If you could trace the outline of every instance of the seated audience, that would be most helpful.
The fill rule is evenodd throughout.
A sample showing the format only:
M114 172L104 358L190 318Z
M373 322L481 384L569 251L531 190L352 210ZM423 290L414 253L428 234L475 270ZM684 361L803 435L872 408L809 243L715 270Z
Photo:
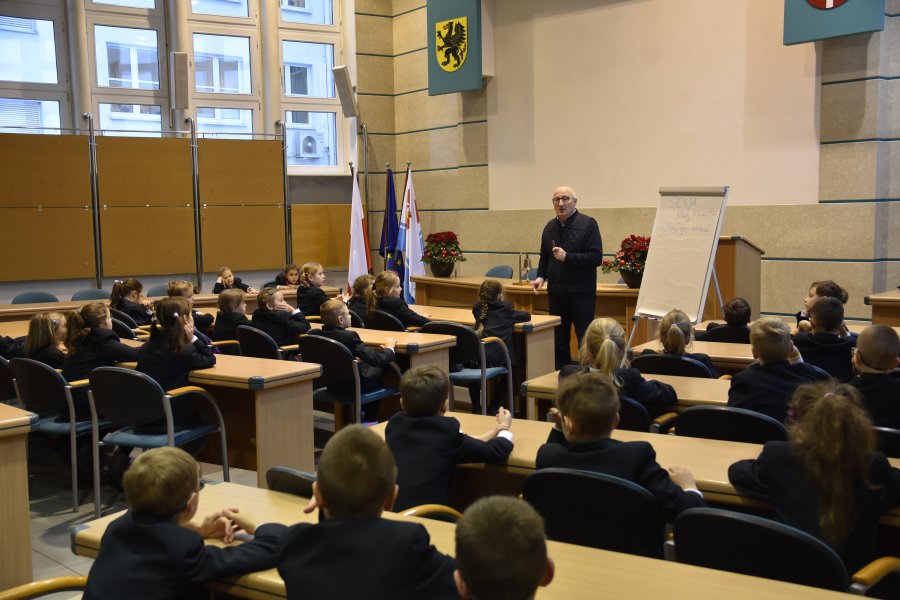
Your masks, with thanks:
M247 284L242 282L240 278L234 276L230 268L226 267L220 267L217 274L217 279L211 293L218 294L225 290L232 289L240 290L246 293L255 293L259 292Z
M690 470L672 466L667 471L657 463L654 448L648 442L622 442L609 437L619 421L619 405L618 391L608 379L599 373L574 373L560 383L556 401L557 407L551 410L555 424L546 443L541 446L536 456L536 468L570 468L607 474L631 481L647 489L657 500L667 520L672 521L685 509L706 506ZM560 498L561 507L565 507L565 498Z
M696 339L700 340L733 343L742 343L749 344L749 325L751 314L751 308L746 299L738 297L731 300L723 306L723 313L725 321L724 325L714 322L709 323L705 335L697 334ZM711 333L714 329L716 333Z
M399 277L395 271L382 271L375 278L369 291L367 303L368 313L380 310L389 313L395 317L407 328L414 326L420 327L429 322L429 318L421 315L410 309L402 296L402 289Z
M191 522L197 512L200 492L203 488L198 464L189 454L178 448L162 447L143 452L124 475L124 488L129 510L109 524L102 538L99 553L89 572L84 599L91 600L126 597L139 600L185 600L208 597L204 584L224 577L273 568L275 564L277 547L286 527L276 524L257 525L251 516L243 510L231 509L231 521L220 513L210 514L198 525ZM203 538L221 538L228 544L233 540L235 525L255 538L251 541L225 548L204 544Z
M151 300L141 296L143 288L141 282L133 278L122 280L116 280L112 287L109 308L118 310L129 316L138 326L149 325L153 314Z
M875 451L875 436L872 425L861 405L861 396L853 386L829 382L802 385L794 392L791 405L798 423L790 429L790 440L767 442L757 460L741 460L729 467L729 479L736 488L774 504L777 519L821 539L837 551L851 574L877 557L877 534L881 512L900 504L900 471L892 468L883 454Z
M841 334L844 315L843 304L836 298L826 297L817 300L809 310L809 319L813 329L811 333L799 332L794 337L793 343L803 357L804 361L819 367L840 381L848 381L852 376L852 351L856 344L856 337Z
M728 406L752 410L769 416L783 423L787 415L787 405L792 393L801 384L825 378L825 374L811 365L802 362L790 363L789 359L794 351L790 335L790 328L785 322L775 317L764 317L755 321L751 326L750 340L752 354L756 361L733 376L729 391Z
M238 326L251 324L246 315L246 305L244 292L239 289L225 289L219 293L217 301L219 310L216 317L211 339L217 341L236 340L236 330Z
M495 496L480 499L466 509L456 526L456 551L457 569L454 574L460 597L464 599L480 599L529 600L534 598L538 586L547 586L552 580L555 568L554 562L547 554L543 520L527 502L506 496Z
M683 311L675 309L666 314L660 322L659 331L659 340L663 347L665 354L673 356L684 356L699 361L707 367L714 378L718 378L718 373L709 356L702 353L690 353L686 351L692 342L694 333L692 324L687 316ZM646 349L641 354L656 354L654 350Z
M347 301L348 308L355 313L359 318L364 319L368 311L367 300L368 292L372 285L374 278L372 275L366 274L356 278L352 284L352 290L350 298Z
M176 280L167 283L167 296L172 297L181 297L185 299L190 306L193 319L196 328L203 330L212 326L214 318L211 314L202 313L193 309L194 304L193 299L195 291L193 283L183 280Z
M36 314L30 318L28 333L26 337L23 349L24 357L46 364L55 369L62 368L65 358L65 341L67 333L64 315L55 312L49 313L45 312Z
M274 288L264 288L257 296L257 307L252 316L252 326L268 334L280 346L294 344L298 335L307 333L310 329L310 325L299 310L294 308L284 300L282 292L278 291Z
M900 429L900 373L897 369L900 362L900 338L893 328L883 325L870 325L859 335L853 359L853 364L856 375L850 383L860 391L863 397L863 404L875 426Z
M435 549L425 528L419 523L381 518L383 511L392 509L397 493L397 470L390 449L377 435L361 425L351 425L340 430L326 444L318 465L317 480L313 485L315 503L325 518L317 524L301 523L290 527L278 551L278 571L284 581L288 600L312 598L419 599L448 600L458 598L453 577L456 562Z
M816 281L811 284L807 295L804 299L804 309L799 312L795 315L797 323L796 328L792 333L812 331L812 325L809 319L809 312L814 304L820 299L825 297L836 298L845 306L849 298L849 294L840 285L833 281L829 280L823 280L821 281ZM842 323L840 335L846 335L850 334L846 326Z
M424 366L406 371L400 382L402 412L395 414L390 420L385 431L385 439L393 452L398 468L398 482L400 489L395 505L398 510L429 503L447 504L450 477L456 464L505 460L513 449L513 434L509 431L513 415L502 407L497 414L497 425L487 432L477 437L469 436L462 432L458 420L446 415L450 382L446 374L435 366Z

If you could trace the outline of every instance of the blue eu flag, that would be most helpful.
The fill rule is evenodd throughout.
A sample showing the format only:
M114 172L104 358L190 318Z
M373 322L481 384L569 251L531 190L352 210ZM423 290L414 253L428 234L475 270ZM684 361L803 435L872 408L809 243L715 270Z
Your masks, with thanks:
M387 180L385 210L379 253L385 260L385 270L395 270L403 282L404 270L403 261L397 249L397 241L399 230L393 172L388 168L387 173Z

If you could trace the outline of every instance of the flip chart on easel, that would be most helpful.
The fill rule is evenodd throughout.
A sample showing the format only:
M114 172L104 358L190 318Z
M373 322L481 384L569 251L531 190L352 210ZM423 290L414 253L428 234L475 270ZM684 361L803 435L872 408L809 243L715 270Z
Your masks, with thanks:
M660 199L651 236L651 242L635 313L640 317L660 318L673 309L681 309L695 324L701 319L715 259L715 254L727 204L728 186L718 187L660 187Z

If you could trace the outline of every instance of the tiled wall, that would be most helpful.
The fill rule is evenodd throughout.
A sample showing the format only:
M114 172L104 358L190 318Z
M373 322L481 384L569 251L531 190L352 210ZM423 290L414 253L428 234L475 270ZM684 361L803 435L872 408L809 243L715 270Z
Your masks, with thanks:
M900 123L900 0L888 0L885 32L825 42L818 49L822 63L820 204L733 206L728 209L723 234L744 236L766 250L762 271L762 312L788 315L800 309L810 281L833 278L849 290L848 319L870 319L870 309L862 303L865 294L894 288L900 281L900 145ZM427 91L425 0L357 0L356 15L360 111L370 133L370 239L375 247L380 237L385 193L385 161L398 171L395 180L399 200L402 193L406 160L411 161L424 232L451 229L457 232L469 260L457 266L458 275L479 275L495 264L517 265L517 252L535 252L543 224L553 216L549 206L546 210L489 210L487 153L487 91L429 97ZM622 238L631 233L650 233L654 207L584 209L600 223L605 253L612 253ZM376 271L381 263L376 251L373 255Z

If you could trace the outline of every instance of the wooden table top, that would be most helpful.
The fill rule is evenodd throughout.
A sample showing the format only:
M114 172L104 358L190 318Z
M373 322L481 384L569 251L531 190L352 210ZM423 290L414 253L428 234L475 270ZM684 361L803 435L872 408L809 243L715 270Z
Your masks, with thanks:
M773 600L785 598L818 600L846 598L843 594L813 588L653 559L549 541L548 552L556 566L555 578L549 586L538 589L537 600L595 600L602 589L603 597L648 600L676 597L697 600L718 600L726 596L750 600ZM261 522L279 522L287 524L316 521L317 515L301 513L307 500L278 492L227 483L209 482L200 495L197 523L206 515L226 507L240 507L256 517ZM285 597L284 585L276 570L272 569L212 584L215 589L248 598ZM110 522L123 513L116 513L74 528L72 548L77 555L96 557L102 535ZM439 551L451 555L455 554L455 524L385 513L384 518L419 522L428 530L432 542ZM210 540L208 544L221 546L221 542Z
M867 305L873 305L877 304L881 305L900 306L900 290L893 290L875 294L868 295L864 297L864 303Z
M473 303L477 300L477 293L474 292L482 283L487 278L483 276L479 277L474 276L454 277L443 278L430 276L415 276L410 279L418 283L473 289ZM629 288L624 284L597 283L596 294L603 295L637 297L640 290L636 288ZM491 278L501 282L506 293L534 293L530 283L518 283L518 279L498 278ZM537 294L547 294L546 285Z
M738 369L746 367L754 361L750 344L743 344L716 342L694 341L686 350L691 353L701 353L709 355L711 360L715 363ZM651 341L635 346L629 350L636 358L644 349L650 349L659 352L663 351L660 341Z
M866 323L847 323L847 329L852 333L859 334L870 325ZM709 324L715 322L715 323L724 324L724 321L704 321L694 326L694 330L699 333L706 332ZM891 327L900 335L900 327Z
M360 328L348 328L357 333L365 344L369 346L379 346L383 345L387 337L393 337L397 339L396 353L409 355L449 348L456 345L456 338L452 336L439 334L425 334L413 332L394 332Z
M671 385L676 390L679 406L712 405L722 406L727 403L730 380L698 378L652 374L648 374L644 377L649 380L656 380ZM522 383L522 396L540 399L554 399L558 388L558 371L556 371Z
M427 316L433 320L449 321L473 327L475 326L475 319L471 310L460 308L441 307L415 304L409 306L412 310L421 315ZM554 327L559 325L561 321L560 317L552 315L533 315L531 321L514 325L514 331L527 333Z
M4 403L0 403L0 437L15 435L25 434L29 432L33 423L37 420L37 415L29 411L14 407Z

